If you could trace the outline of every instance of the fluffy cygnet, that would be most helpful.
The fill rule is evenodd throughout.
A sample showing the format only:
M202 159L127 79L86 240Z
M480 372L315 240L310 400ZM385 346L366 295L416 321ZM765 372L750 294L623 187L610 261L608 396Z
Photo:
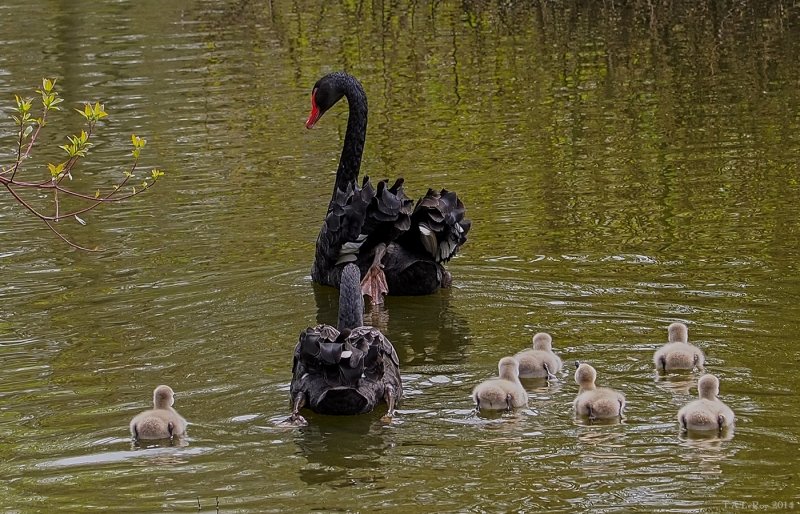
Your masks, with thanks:
M482 382L473 389L472 396L478 410L507 410L526 406L528 398L527 394L519 379L519 364L514 357L504 357L498 363L499 377Z
M574 402L574 408L577 416L586 417L590 419L604 419L621 417L625 406L625 396L611 388L596 387L595 383L597 374L593 367L585 363L576 363L575 381L579 386L579 392Z
M562 368L562 361L552 350L552 337L548 334L543 332L535 334L533 338L532 349L523 350L513 357L519 362L519 376L522 378L541 378L556 379L555 374Z
M706 374L701 377L698 382L699 399L692 401L680 409L677 416L681 429L701 431L716 430L720 431L734 424L734 412L718 398L719 388L719 380L714 375Z
M165 439L185 434L187 422L172 407L174 400L174 392L168 385L160 385L154 390L153 397L154 408L143 412L134 417L130 423L130 430L133 437L140 440Z
M684 369L690 370L696 367L702 371L705 362L705 358L702 350L688 342L688 330L685 324L681 323L672 323L668 328L668 343L655 352L653 359L657 370L664 371Z

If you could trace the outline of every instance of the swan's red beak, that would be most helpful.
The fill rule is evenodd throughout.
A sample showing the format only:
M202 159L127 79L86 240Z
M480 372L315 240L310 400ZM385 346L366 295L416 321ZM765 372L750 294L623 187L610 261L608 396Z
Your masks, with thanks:
M316 88L312 92L311 99L312 109L306 122L306 128L310 130L314 126L321 116L321 113L316 103L315 97L316 93Z

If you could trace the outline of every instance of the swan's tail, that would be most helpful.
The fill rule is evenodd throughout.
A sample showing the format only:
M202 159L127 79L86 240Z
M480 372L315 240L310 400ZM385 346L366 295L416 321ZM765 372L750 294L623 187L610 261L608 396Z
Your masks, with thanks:
M452 258L466 241L468 233L471 227L471 221L464 218L465 212L464 205L455 192L443 189L439 192L429 189L427 193L417 204L411 217L411 229L409 233L412 243L415 239L436 262L446 262Z

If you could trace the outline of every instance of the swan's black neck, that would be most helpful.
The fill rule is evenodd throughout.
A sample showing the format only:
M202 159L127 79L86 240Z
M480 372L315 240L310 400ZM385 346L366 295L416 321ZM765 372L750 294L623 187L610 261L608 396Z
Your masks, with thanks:
M360 272L358 267L351 263L346 265L342 271L340 285L338 328L341 332L346 329L352 329L363 326L363 318L364 304L360 281Z
M365 141L367 128L368 107L366 95L362 86L354 77L342 73L337 85L347 99L349 108L349 114L347 128L342 151L337 172L333 194L335 199L336 190L346 191L349 185L357 183Z

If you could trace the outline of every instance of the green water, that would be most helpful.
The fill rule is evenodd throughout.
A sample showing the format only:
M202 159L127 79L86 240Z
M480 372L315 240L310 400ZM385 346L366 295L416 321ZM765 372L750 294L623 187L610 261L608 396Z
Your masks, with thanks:
M253 1L83 2L7 0L0 8L0 159L13 163L12 94L30 92L44 75L57 77L68 108L84 100L104 100L110 117L100 129L79 183L106 183L121 174L132 131L148 139L144 162L167 170L166 180L146 194L86 216L87 227L67 220L58 227L81 244L103 248L97 255L69 249L4 193L0 196L0 509L6 511L189 511L222 512L385 511L714 512L800 510L800 433L796 383L800 239L800 73L800 8L790 2L475 2L395 3ZM455 287L426 298L393 298L366 317L393 341L400 355L406 398L393 424L381 423L380 414L341 418L310 415L308 428L286 429L292 348L304 327L334 318L336 294L309 281L314 242L328 202L347 118L343 105L326 115L313 132L304 129L311 87L322 74L342 68L361 78L370 100L370 122L363 168L376 178L404 176L410 197L445 186L462 195L473 225L468 244L450 265ZM600 383L624 391L630 404L623 424L587 426L570 415L577 387L566 370L552 386L532 385L530 407L514 415L472 418L469 394L474 384L495 374L498 359L527 347L536 331L549 331L564 361L589 360L598 370ZM695 395L696 374L656 379L651 360L672 321L684 321L721 383L721 397L738 414L735 435L728 441L687 439L679 434L674 414ZM190 422L187 446L136 448L126 427L159 383L168 383L178 392L176 407ZM42 165L77 122L68 109L54 117L37 162Z

